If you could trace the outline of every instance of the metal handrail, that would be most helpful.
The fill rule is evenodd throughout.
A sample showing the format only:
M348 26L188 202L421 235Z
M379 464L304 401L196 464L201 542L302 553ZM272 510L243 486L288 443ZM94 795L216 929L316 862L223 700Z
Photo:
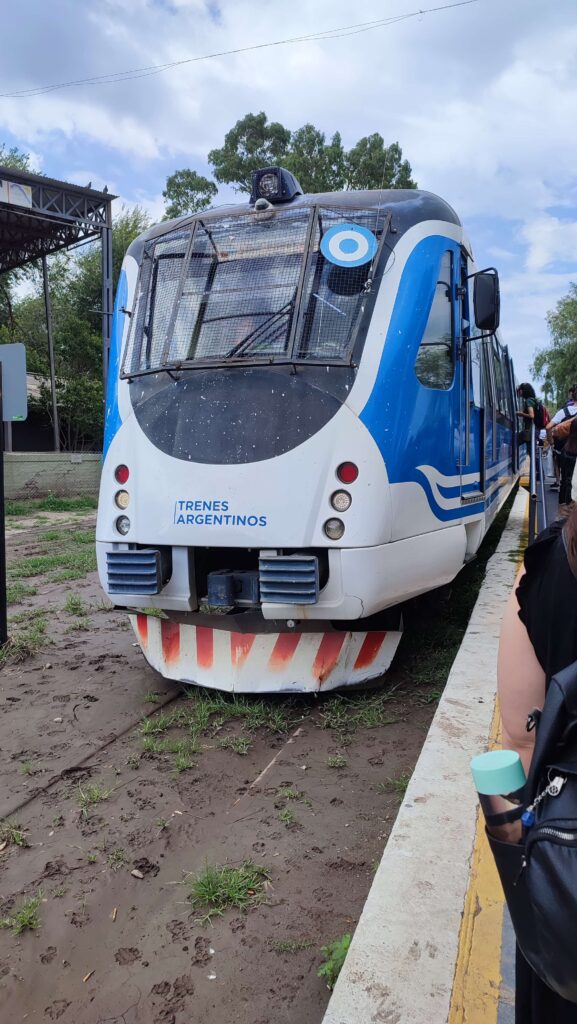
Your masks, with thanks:
M545 489L545 470L544 447L541 445L538 446L539 457L540 475L541 505L541 517L540 530L544 530L548 524L547 507Z
M529 450L530 465L529 466L529 511L528 534L528 544L531 544L535 538L536 532L537 495L536 488L536 433L534 420L532 420L530 429Z

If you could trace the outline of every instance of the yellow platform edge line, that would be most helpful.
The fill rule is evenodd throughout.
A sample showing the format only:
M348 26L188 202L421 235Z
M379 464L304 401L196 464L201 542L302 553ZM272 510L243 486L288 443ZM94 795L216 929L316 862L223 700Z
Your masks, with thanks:
M466 896L459 938L459 946L450 1007L446 1024L497 1024L501 980L501 956L504 898L501 885L491 852L485 837L482 815L478 812L468 891ZM490 750L500 744L500 715L497 699L488 744ZM527 497L524 532L527 528L529 501ZM522 560L522 553L517 561L519 566Z
M501 885L491 852L485 837L482 816L480 812L477 821L469 884L465 902L459 940L459 946L448 1024L496 1024L501 982L501 941L504 901ZM489 750L498 745L500 726L500 715L496 704L490 733Z

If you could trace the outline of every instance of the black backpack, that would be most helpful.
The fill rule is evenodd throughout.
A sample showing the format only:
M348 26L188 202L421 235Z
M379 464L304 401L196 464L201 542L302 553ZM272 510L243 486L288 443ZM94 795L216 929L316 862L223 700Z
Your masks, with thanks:
M524 790L524 838L521 844L505 843L488 836L495 858L520 949L525 958L542 981L566 1000L577 1003L577 661L551 679L542 712L533 712L526 727L538 729L529 777Z
M554 438L554 449L557 454L561 454L566 444L568 438L566 437L561 439ZM567 405L563 407L564 419L560 422L564 422L568 419L572 419L577 413L577 411L570 412L569 407Z

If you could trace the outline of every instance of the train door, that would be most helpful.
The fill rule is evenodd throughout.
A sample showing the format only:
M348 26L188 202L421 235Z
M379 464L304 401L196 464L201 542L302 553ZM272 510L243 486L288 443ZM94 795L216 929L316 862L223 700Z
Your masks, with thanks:
M461 356L460 407L460 448L461 504L472 504L479 501L485 490L485 416L481 341L472 339L475 333L473 314L472 292L469 286L468 260L467 253L462 249L460 259L460 286L458 290L459 300L460 334L459 343Z

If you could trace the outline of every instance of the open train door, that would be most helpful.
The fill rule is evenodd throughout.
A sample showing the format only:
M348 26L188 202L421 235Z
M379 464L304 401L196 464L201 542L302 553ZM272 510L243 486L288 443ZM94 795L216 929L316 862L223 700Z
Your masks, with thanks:
M461 255L459 298L457 309L460 320L461 411L460 420L460 455L461 505L471 505L484 501L485 489L485 417L482 363L482 342L477 338L473 316L472 282L469 277L468 253L462 248Z

